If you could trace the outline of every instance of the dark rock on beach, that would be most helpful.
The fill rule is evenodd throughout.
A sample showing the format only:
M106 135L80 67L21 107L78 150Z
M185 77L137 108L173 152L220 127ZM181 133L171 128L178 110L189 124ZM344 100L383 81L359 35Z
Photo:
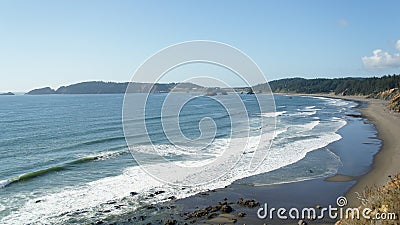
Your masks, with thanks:
M228 202L226 201L222 201L224 202L219 202L219 205L223 206L224 205L228 205Z
M156 195L158 195L166 192L164 191L157 191L153 194Z
M145 220L147 216L145 215L141 215L139 218L139 220L143 221L144 220Z
M177 221L175 220L168 220L164 222L164 225L176 225L177 223Z
M253 199L251 200L244 200L243 198L239 198L241 199L236 203L238 204L245 207L253 208L260 205L261 204Z
M175 200L177 198L175 196L171 196L167 198L170 200Z
M218 214L216 213L212 213L208 215L207 218L208 219L212 219L218 216Z
M186 213L187 220L188 219L190 219L194 217L199 218L206 216L208 216L222 209L222 207L221 205L217 205L215 206L208 206L202 209L198 210L197 210L191 213Z
M150 205L145 208L149 209L155 209L155 206L151 205Z
M247 213L241 212L240 212L236 215L239 217L244 217L246 214Z
M299 220L298 223L298 225L308 225L306 224L308 223L303 220Z
M362 118L364 117L360 114L345 114L345 116L347 116L355 118Z
M231 206L227 205L223 205L221 208L221 212L226 213L231 213L233 210Z

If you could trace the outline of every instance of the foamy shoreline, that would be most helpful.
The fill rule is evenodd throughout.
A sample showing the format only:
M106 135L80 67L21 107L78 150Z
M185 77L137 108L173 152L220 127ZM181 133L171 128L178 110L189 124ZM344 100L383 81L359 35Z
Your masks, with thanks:
M364 96L341 96L325 94L312 95L331 98L336 98L355 101L366 102L368 106L360 110L362 115L366 117L370 122L374 124L378 132L378 138L382 140L382 146L378 153L375 156L370 171L366 174L356 178L357 182L346 194L346 196L349 200L349 204L352 206L360 205L360 200L357 199L357 193L362 194L366 187L382 186L389 180L389 176L392 176L400 172L400 164L398 163L400 160L400 138L398 138L398 134L400 134L400 115L386 108L386 101L377 99L368 99Z

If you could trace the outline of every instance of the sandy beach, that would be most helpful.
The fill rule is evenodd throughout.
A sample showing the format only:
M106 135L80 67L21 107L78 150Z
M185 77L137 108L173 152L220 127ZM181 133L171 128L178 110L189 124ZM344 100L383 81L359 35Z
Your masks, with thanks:
M378 132L378 137L382 142L382 146L379 152L374 156L374 160L370 171L366 174L355 178L358 182L345 194L349 201L349 206L355 206L360 205L359 195L363 196L363 192L365 188L378 186L377 187L382 186L389 181L389 176L392 176L400 172L400 164L398 163L400 160L400 141L399 137L400 129L400 115L387 109L386 106L387 102L379 99L370 99L363 96L348 96L326 95L317 95L325 97L337 98L362 102L366 102L367 106L361 110L362 115L366 117L369 121L374 124ZM348 180L348 177L337 176L329 181L344 181Z
M394 175L400 172L400 164L398 163L400 160L400 141L399 137L400 129L400 115L390 111L386 107L386 101L375 99L367 99L363 97L350 96L348 97L344 96L340 98L361 101L367 101L368 105L366 108L362 109L362 114L368 118L371 123L373 123L378 131L378 136L382 141L382 149L375 155L373 164L370 172L358 178L358 182L348 191L346 195L348 197L350 205L359 205L359 200L357 200L356 192L361 194L366 187L381 186L387 182L389 178L388 176Z

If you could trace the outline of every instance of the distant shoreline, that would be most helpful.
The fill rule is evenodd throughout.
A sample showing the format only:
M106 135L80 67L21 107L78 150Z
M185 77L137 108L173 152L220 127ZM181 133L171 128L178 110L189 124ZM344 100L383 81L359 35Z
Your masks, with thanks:
M241 93L254 94L251 87L221 88L223 87L205 87L192 83L151 83L129 82L118 83L114 82L94 81L90 81L88 82L83 82L60 87L56 90L49 87L37 88L25 93L27 95L40 95L63 94L114 94L137 93L152 93L189 92L204 92L208 96L225 95L229 92L237 92Z

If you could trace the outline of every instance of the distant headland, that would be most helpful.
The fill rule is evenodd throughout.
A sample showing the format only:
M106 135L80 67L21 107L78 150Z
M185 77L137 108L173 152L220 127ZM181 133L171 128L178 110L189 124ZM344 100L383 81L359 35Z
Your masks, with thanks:
M94 81L90 81L88 82L83 82L74 84L67 86L62 86L55 90L49 87L46 87L32 90L26 93L26 95L38 95L61 94L122 94L127 91L130 93L168 93L172 91L175 92L203 92L206 96L222 95L226 95L228 91L232 92L232 88L208 87L204 87L196 84L190 83L155 83L157 84L150 83L128 82L118 83L114 82ZM244 93L253 93L250 87L239 87L233 89L237 92ZM128 91L127 89L128 85L130 85Z
M388 75L380 77L360 78L337 78L333 79L319 78L315 79L293 78L275 80L268 83L258 84L252 87L221 88L219 87L205 87L191 83L152 83L126 82L120 83L112 82L96 81L82 82L66 86L62 86L55 90L48 87L31 90L25 94L27 95L70 94L122 94L126 92L129 84L128 93L168 93L172 91L177 92L201 92L208 96L223 95L233 91L243 94L266 93L288 93L311 94L332 94L344 96L349 95L367 96L370 98L380 98L390 101L389 108L395 111L400 111L400 75ZM13 95L13 93L5 93L5 95Z
M233 90L239 93L267 93L271 92L278 93L301 93L306 94L333 93L337 95L375 95L380 92L400 87L400 75L388 75L380 77L358 78L347 77L349 78L337 78L333 79L321 78L312 79L298 78L290 78L275 80L268 83L258 84L251 87L235 87ZM106 94L125 93L129 84L130 84L129 92L134 93L167 93L172 91L189 92L206 92L208 95L223 94L232 90L232 88L206 87L191 83L159 83L121 82L90 81L73 84L66 86L62 86L55 90L49 87L46 87L32 90L26 93L27 95L68 94ZM4 93L8 95L13 93Z
M144 93L148 92L153 93L166 93L170 91L175 88L181 91L193 91L205 89L198 85L190 83L177 83L159 84L157 83L153 85L152 83L130 83L126 82L120 83L113 82L93 81L88 82L83 82L74 84L67 86L62 86L55 90L48 87L36 89L30 91L25 94L30 95L36 95L59 94L112 94L125 93L129 84L130 84L129 92L134 93Z

